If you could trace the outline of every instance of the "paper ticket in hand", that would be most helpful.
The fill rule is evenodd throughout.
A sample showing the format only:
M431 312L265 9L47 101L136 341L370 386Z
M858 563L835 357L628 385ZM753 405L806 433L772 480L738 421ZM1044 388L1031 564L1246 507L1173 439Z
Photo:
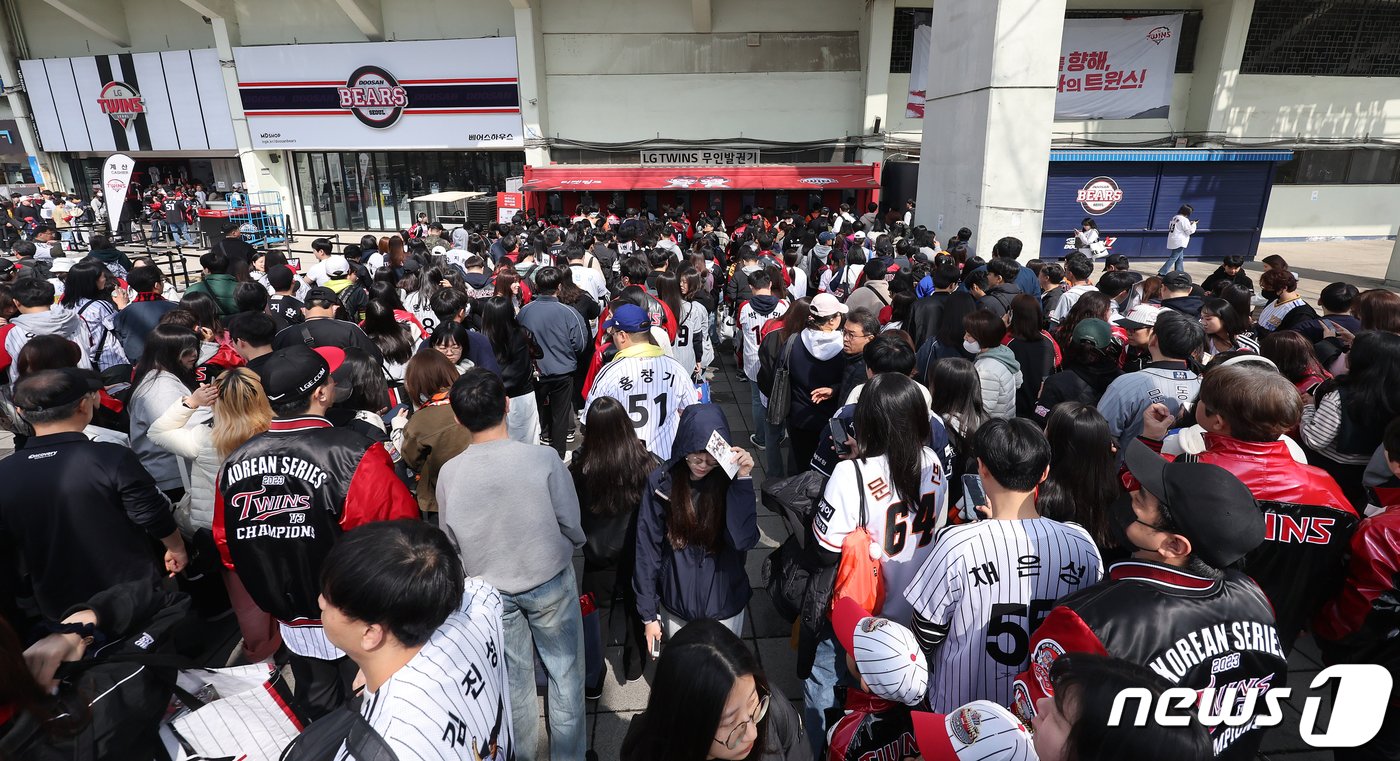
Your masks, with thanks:
M706 451L712 455L723 469L729 478L734 479L739 469L735 454L731 449L729 444L718 432L714 430L706 446Z

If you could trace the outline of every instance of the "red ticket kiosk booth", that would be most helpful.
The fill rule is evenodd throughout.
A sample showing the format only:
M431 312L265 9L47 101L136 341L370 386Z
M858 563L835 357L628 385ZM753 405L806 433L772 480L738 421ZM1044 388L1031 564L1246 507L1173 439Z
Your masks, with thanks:
M541 167L525 166L522 190L526 193L527 205L542 216L556 214L571 216L580 204L619 210L644 207L653 212L667 206L681 206L693 217L702 210L719 209L726 220L735 220L746 207L774 210L795 206L803 213L824 206L834 209L844 202L859 214L868 202L879 201L879 163L867 165L758 165L723 167L667 167L620 165L553 165Z

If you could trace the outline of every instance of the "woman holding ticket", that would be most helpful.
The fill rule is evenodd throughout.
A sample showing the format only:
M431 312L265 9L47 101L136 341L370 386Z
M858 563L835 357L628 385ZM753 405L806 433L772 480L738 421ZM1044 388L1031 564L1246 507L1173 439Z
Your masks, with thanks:
M638 612L644 624L648 650L656 658L664 631L669 638L690 620L715 619L739 635L752 588L745 569L746 552L759 543L754 486L750 477L754 462L750 453L733 445L728 423L717 404L692 404L682 411L670 459L650 473L638 516L634 582Z

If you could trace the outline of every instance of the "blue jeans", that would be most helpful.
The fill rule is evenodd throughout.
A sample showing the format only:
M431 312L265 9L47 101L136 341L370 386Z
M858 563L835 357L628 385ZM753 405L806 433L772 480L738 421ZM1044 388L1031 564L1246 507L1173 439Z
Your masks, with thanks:
M838 705L835 690L839 683L852 681L846 665L846 653L835 637L831 625L826 623L819 637L810 676L804 682L803 688L804 694L803 723L811 747L816 749L818 761L825 757L827 721L826 713Z
M570 563L555 577L533 589L517 594L501 594L504 606L503 622L510 690L515 756L518 761L535 761L538 744L537 706L534 673L534 652L538 652L548 674L547 719L550 735L550 758L556 761L576 761L584 757L587 745L584 688L584 647L581 611L573 568Z
M760 398L760 393L756 385L751 383L752 427L757 445L764 446L768 445L767 431L768 427L765 421L766 409ZM771 441L776 445L778 438Z
M168 223L172 240L178 242L183 240L186 245L192 246L196 245L196 239L189 233L188 223L182 221Z
M1185 247L1170 249L1168 259L1162 266L1158 274L1162 275L1166 274L1174 268L1178 272L1184 272L1184 257Z
M785 474L785 464L781 444L784 434L784 425L774 425L765 421L760 422L765 432L767 447L763 454L763 462L765 477L774 478L782 478Z

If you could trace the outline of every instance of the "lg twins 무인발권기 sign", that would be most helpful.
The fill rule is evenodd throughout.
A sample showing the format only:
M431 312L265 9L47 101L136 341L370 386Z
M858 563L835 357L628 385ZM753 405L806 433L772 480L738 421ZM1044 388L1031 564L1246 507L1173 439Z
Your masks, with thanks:
M1167 118L1172 94L1172 85L1183 16L1179 14L1130 18L1065 19L1057 83L1055 118L1061 120Z

